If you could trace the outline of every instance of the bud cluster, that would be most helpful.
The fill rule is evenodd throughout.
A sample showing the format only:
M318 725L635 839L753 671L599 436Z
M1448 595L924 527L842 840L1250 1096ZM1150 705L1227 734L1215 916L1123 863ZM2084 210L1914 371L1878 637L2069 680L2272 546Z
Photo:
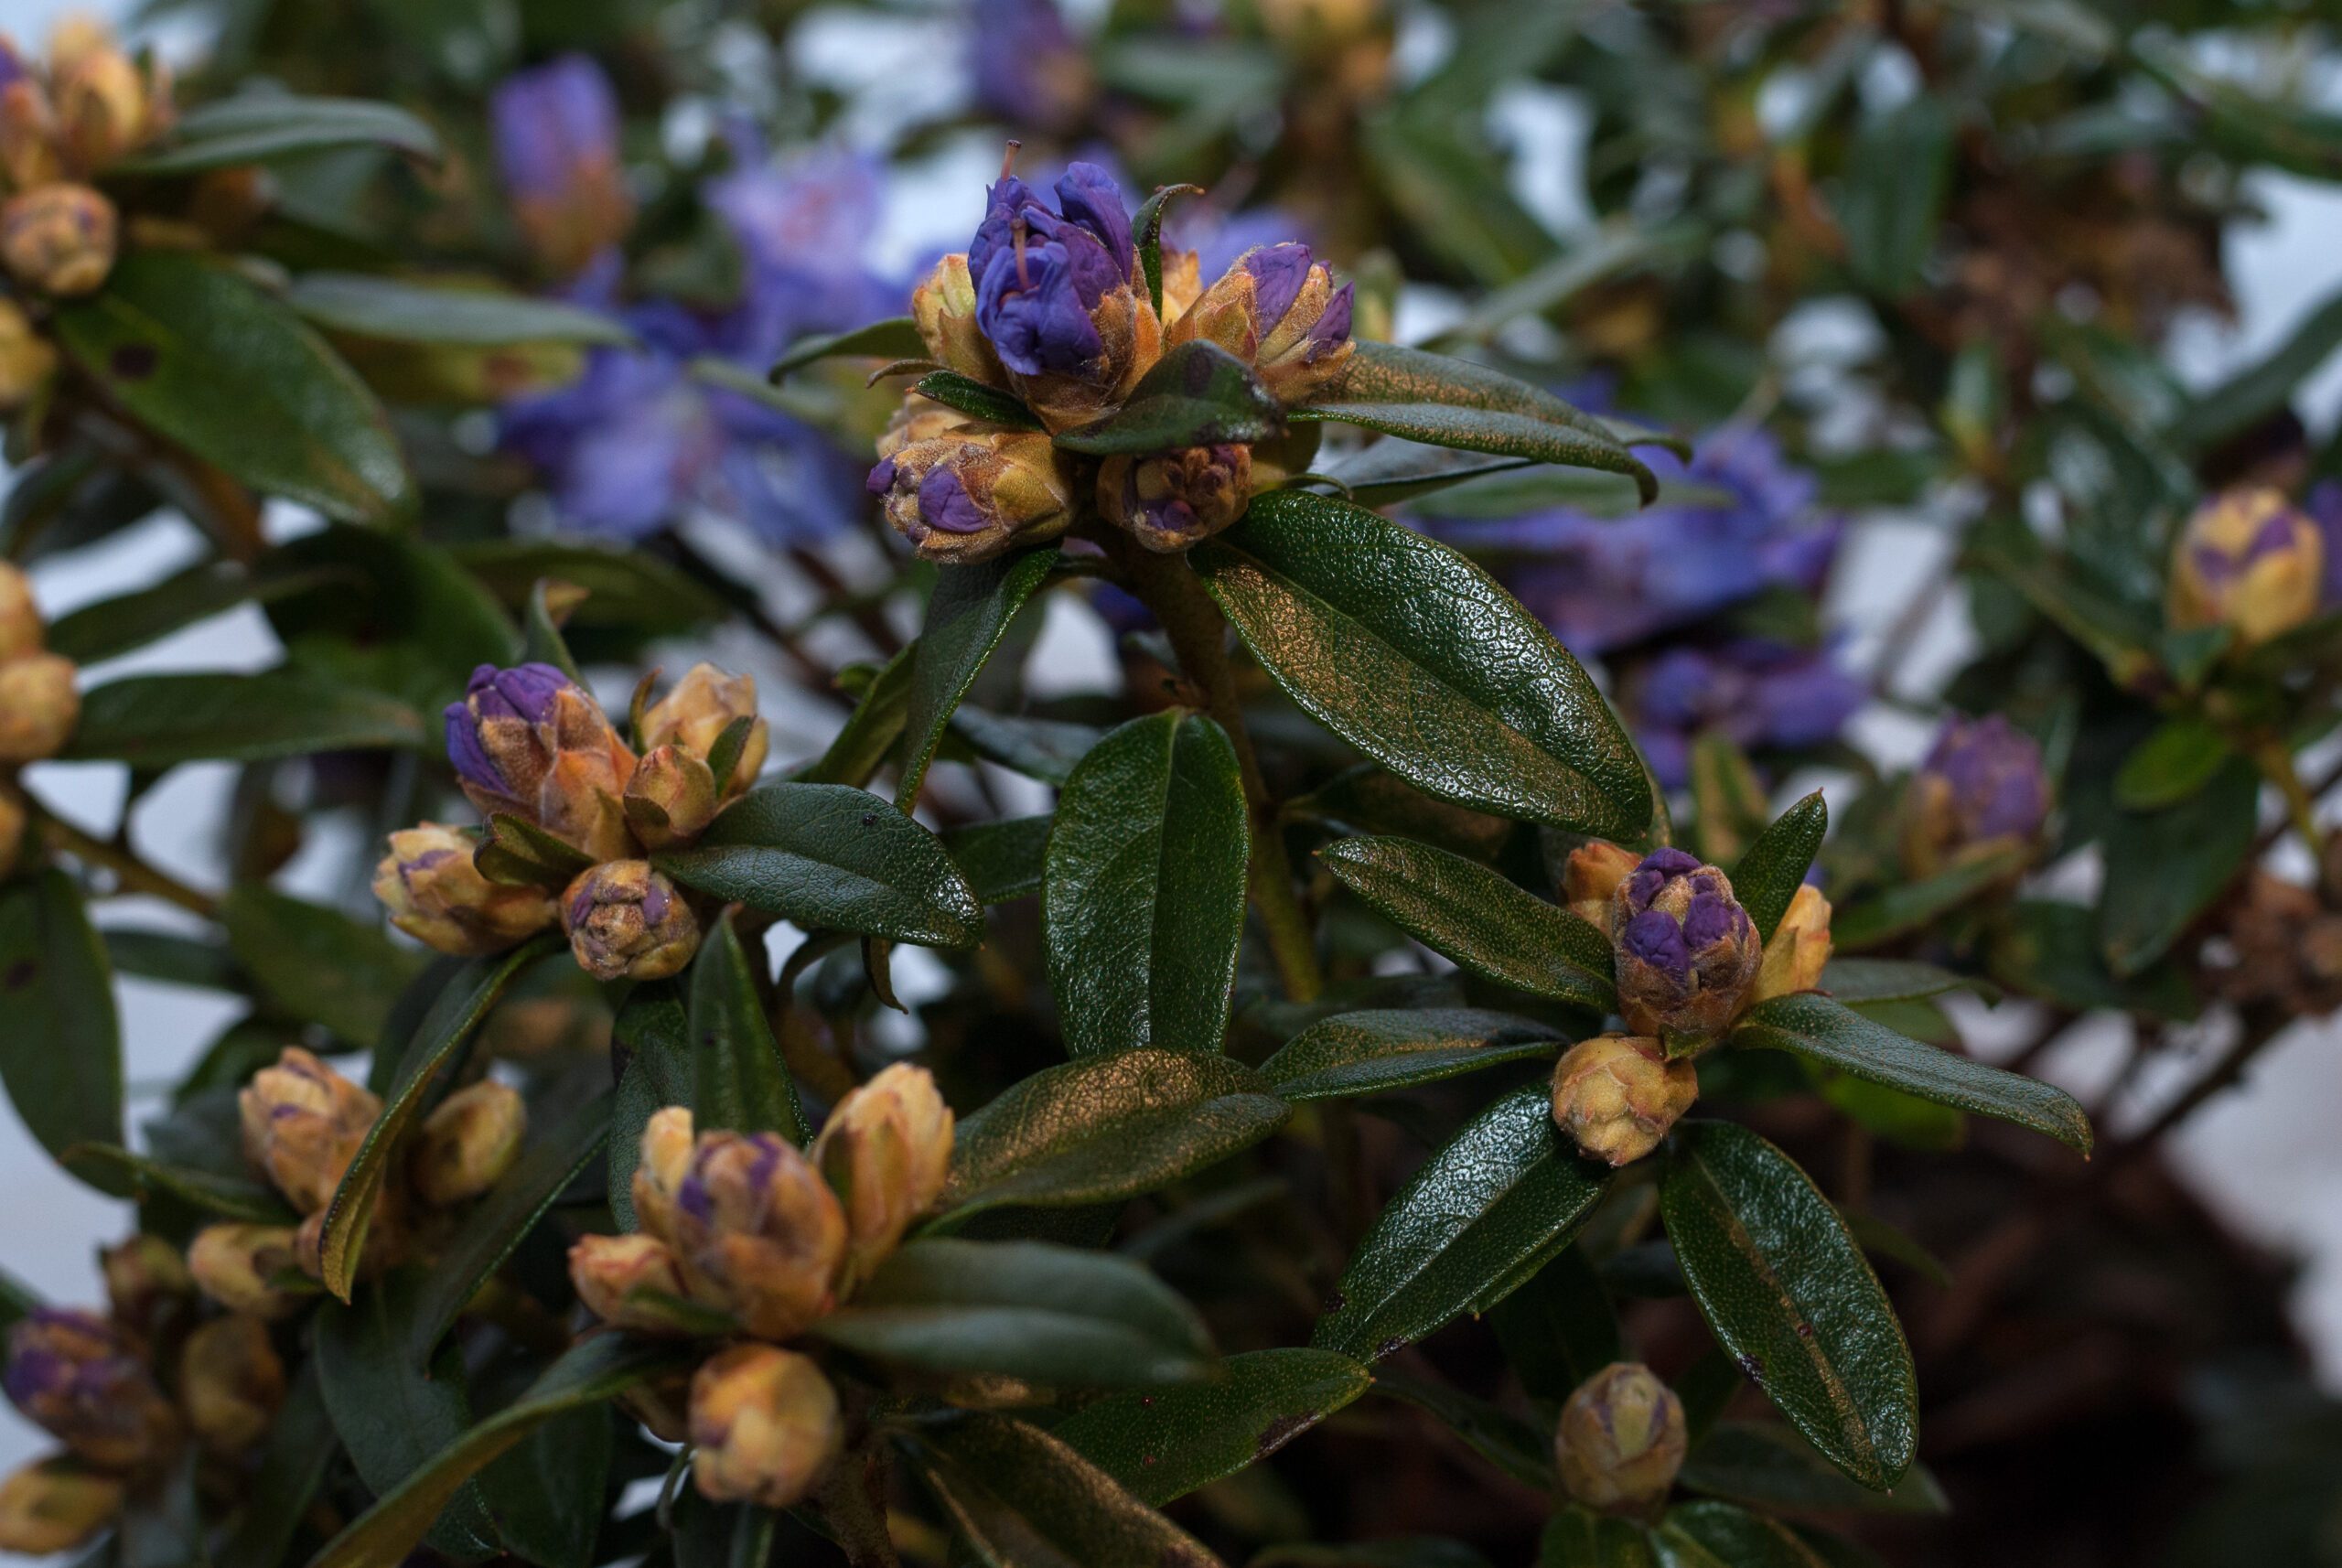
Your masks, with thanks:
M655 1113L644 1130L631 1192L642 1231L625 1236L586 1235L570 1250L570 1273L582 1303L605 1324L648 1333L679 1332L679 1301L724 1315L740 1337L699 1367L682 1412L640 1411L696 1445L695 1484L708 1498L784 1508L804 1496L829 1466L842 1443L838 1397L812 1359L779 1347L843 1303L895 1250L913 1220L933 1204L946 1182L954 1122L926 1069L897 1064L843 1097L806 1153L774 1133L695 1132L691 1111L672 1106Z
M26 575L16 567L0 562L0 773L54 756L70 736L81 712L73 661L46 650L44 627ZM0 796L0 875L7 875L23 825L21 804L11 791Z
M28 61L0 38L0 186L8 193L0 209L0 263L18 286L37 295L69 296L89 294L103 283L117 253L119 220L113 203L91 183L99 174L162 134L175 117L169 77L159 62L128 57L102 25L85 18L68 18L54 28L46 62ZM0 320L0 403L24 366L8 364L13 323Z

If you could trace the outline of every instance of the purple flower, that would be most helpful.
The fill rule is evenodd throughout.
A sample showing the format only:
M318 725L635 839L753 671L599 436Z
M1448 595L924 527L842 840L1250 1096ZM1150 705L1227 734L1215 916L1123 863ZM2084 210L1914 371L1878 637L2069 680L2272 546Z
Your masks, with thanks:
M500 172L529 244L552 271L565 276L575 274L597 253L622 239L632 222L632 208L623 185L619 151L619 113L615 93L599 66L586 56L572 54L510 77L494 91L489 102L493 141Z
M879 227L884 169L874 158L838 151L822 151L779 166L770 162L754 134L736 127L727 135L734 154L734 168L705 182L702 199L727 225L747 265L743 305L723 327L724 352L759 369L800 336L851 328L900 311L903 284L877 274L865 260Z
M1644 858L1613 893L1620 1006L1631 1030L1666 1041L1671 1055L1698 1048L1720 1036L1736 1015L1756 973L1762 946L1725 874L1682 851L1663 846Z
M1914 863L1933 869L1973 846L2028 843L2039 834L2051 807L2051 789L2039 744L1997 714L1972 720L1954 716L1948 720L1914 779L1907 841Z
M1638 744L1662 787L1673 789L1689 782L1692 745L1702 732L1720 732L1744 749L1810 747L1833 740L1864 699L1863 685L1833 663L1829 649L1808 650L1751 638L1712 647L1683 646L1668 650L1652 659L1629 683L1624 707Z
M1106 349L1096 315L1110 294L1129 288L1134 259L1128 216L1111 177L1096 165L1078 162L1055 184L1061 211L1053 211L1022 181L1008 174L991 188L987 213L969 248L969 265L977 285L977 322L1007 369L1026 376L1055 375L1085 378L1096 372Z
M478 666L467 683L465 699L448 704L443 714L448 755L460 778L484 790L506 796L534 789L537 779L510 779L483 743L483 725L510 720L531 727L551 724L557 697L574 684L561 670L549 664L531 662L504 671L488 663Z
M1095 86L1086 55L1053 0L973 0L968 56L978 105L987 113L1019 128L1062 131L1079 118Z
M2330 611L2342 608L2342 480L2327 479L2314 487L2305 504L2322 539L2324 564L2320 597L2321 609Z

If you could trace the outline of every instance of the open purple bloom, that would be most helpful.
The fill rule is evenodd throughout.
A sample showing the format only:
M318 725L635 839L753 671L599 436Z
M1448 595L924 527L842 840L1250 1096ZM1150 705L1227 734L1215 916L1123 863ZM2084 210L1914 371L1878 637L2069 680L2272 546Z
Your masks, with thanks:
M1094 316L1109 293L1130 286L1133 256L1129 219L1114 182L1100 166L1077 161L1055 185L1061 210L1052 211L1021 179L1006 175L992 188L987 212L969 249L969 266L977 286L977 323L1006 367L1019 374L1082 376L1095 370L1106 349Z
M1054 0L974 0L971 13L969 59L976 101L984 111L1018 128L1062 129L1077 118L1090 94L1092 80L1085 53Z
M1865 698L1863 684L1835 664L1828 649L1809 650L1752 638L1713 647L1679 647L1661 652L1630 683L1624 708L1638 742L1663 788L1679 788L1689 782L1692 745L1702 732L1715 730L1746 749L1810 747L1834 739Z
M1940 781L1942 803L1961 843L2004 838L2029 840L2040 831L2050 808L2050 789L2039 744L1997 714L1972 720L1956 716L1949 720L1919 768L1923 779Z

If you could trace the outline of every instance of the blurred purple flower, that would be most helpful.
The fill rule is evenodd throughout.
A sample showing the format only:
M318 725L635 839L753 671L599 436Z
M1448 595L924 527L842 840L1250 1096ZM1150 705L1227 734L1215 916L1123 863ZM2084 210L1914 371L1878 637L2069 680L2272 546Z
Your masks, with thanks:
M1068 25L1054 0L975 0L972 9L969 59L976 101L982 110L1018 129L1061 131L1077 122L1094 92L1094 81L1083 47Z
M589 56L572 54L509 77L495 89L489 104L494 148L500 173L530 247L553 273L572 277L599 253L622 240L632 222L632 204L624 188L619 148L620 117L615 92L601 68Z
M1638 744L1663 788L1678 789L1689 782L1692 744L1703 732L1721 733L1745 750L1810 747L1832 740L1866 697L1864 685L1834 664L1830 648L1806 650L1767 639L1746 639L1710 647L1685 646L1669 649L1649 660L1628 683L1624 710Z
M2321 608L2328 611L2342 608L2342 480L2328 479L2316 484L2307 498L2306 508L2323 540L2324 569L2320 599Z
M1198 254L1200 280L1207 288L1246 252L1291 242L1314 242L1309 225L1275 205L1252 208L1230 213L1203 203L1182 204L1175 200L1170 206L1165 227L1165 242L1167 248L1196 251Z

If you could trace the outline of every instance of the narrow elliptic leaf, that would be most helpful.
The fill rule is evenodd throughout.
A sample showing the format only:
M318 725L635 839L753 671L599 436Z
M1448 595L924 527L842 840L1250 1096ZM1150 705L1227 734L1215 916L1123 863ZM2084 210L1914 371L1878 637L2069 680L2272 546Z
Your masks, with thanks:
M1857 128L1849 149L1835 212L1845 237L1847 267L1864 287L1886 299L1900 299L1915 288L1940 227L1944 198L1951 178L1957 115L1944 99L1923 91Z
M1365 1392L1374 1380L1364 1365L1333 1351L1287 1347L1227 1357L1214 1380L1199 1385L1114 1395L1092 1402L1053 1428L1053 1434L1148 1505L1158 1508L1268 1456Z
M1671 1509L1653 1536L1662 1568L1826 1568L1824 1561L1785 1523L1751 1513L1724 1501L1685 1502Z
M234 1529L209 1559L214 1568L279 1568L340 1445L320 1391L317 1358L310 1357L294 1373L284 1402L275 1413Z
M1159 317L1164 315L1161 235L1166 209L1170 199L1180 194L1203 195L1203 188L1183 182L1160 187L1143 202L1133 221L1133 236L1152 306Z
M796 339L769 370L770 379L778 381L794 371L824 359L838 357L874 358L890 361L922 357L929 351L912 317L887 317L844 332L809 335Z
M373 1047L398 996L422 972L425 961L411 948L399 945L380 926L251 882L231 887L220 904L220 918L231 953L271 1006L290 1017L322 1026L355 1049Z
M442 1510L481 1469L510 1449L541 1424L567 1412L608 1402L636 1385L690 1368L702 1355L697 1348L644 1342L623 1335L607 1335L581 1342L552 1365L521 1397L435 1451L315 1557L308 1568L380 1568L401 1562L422 1540Z
M180 175L240 165L259 164L337 147L381 146L424 159L438 156L438 139L428 124L393 104L358 99L301 97L273 91L249 91L236 96L200 105L183 113L168 136L156 146L113 166L109 173L128 176Z
M933 834L879 797L850 786L784 782L752 789L720 814L694 847L653 857L656 865L681 884L788 919L807 929L828 929L936 947L964 948L982 940L982 907Z
M1837 1070L1963 1111L2004 1120L2045 1134L2088 1155L2093 1141L2086 1112L2069 1094L2050 1085L1909 1038L1825 995L1804 993L1773 998L1751 1009L1730 1037L1734 1046L1789 1051Z
M996 1376L1056 1387L1119 1387L1178 1383L1210 1375L1214 1368L1209 1335L1192 1308L1139 1263L1107 1253L1033 1241L985 1242L931 1238L910 1241L860 1287L848 1305L818 1320L814 1336L880 1362L935 1374Z
M639 1163L641 1134L652 1116L665 1106L692 1104L695 1066L684 993L678 981L658 981L636 986L619 1009L613 1026L613 1049L623 1058L607 1133L609 1204L623 1231L639 1229L631 1195L631 1179Z
M286 542L266 556L271 571L318 573L328 580L303 591L273 596L265 603L269 623L285 647L287 667L317 681L374 691L401 700L423 716L435 743L442 733L441 710L481 662L509 667L521 659L524 644L513 620L489 587L443 549L416 538L350 524L336 524Z
M897 792L897 802L908 811L914 803L951 716L998 646L1012 619L1045 581L1058 556L1053 546L940 571L928 604L913 661L904 725L910 746Z
M1655 1568L1658 1559L1647 1528L1635 1520L1597 1514L1574 1505L1552 1516L1542 1538L1538 1568Z
M310 570L271 572L222 562L206 562L174 575L148 587L81 607L48 625L46 647L82 665L125 654L243 603L266 600L318 587L330 579L328 572Z
M896 752L905 732L918 643L915 639L879 667L860 688L854 709L822 754L796 769L790 777L796 782L865 787Z
M1353 1254L1327 1314L1316 1326L1312 1343L1367 1360L1380 1359L1467 1311L1488 1309L1563 1249L1606 1188L1609 1172L1577 1156L1554 1126L1546 1088L1530 1084L1500 1097L1464 1127L1393 1197Z
M427 739L424 721L414 709L391 697L282 669L252 674L220 672L129 676L84 692L80 722L60 759L123 761L148 772L195 760L263 761L336 750L416 748Z
M1769 941L1811 865L1827 828L1828 814L1821 791L1816 790L1795 803L1751 843L1729 873L1734 893L1750 918L1761 941Z
M1284 418L1280 404L1252 367L1215 343L1197 338L1172 348L1140 379L1121 408L1095 423L1056 435L1055 446L1090 456L1142 456L1229 443L1255 444L1283 433Z
M58 338L81 370L133 417L258 490L316 507L331 518L374 522L408 509L414 496L402 451L382 408L362 381L287 306L197 252L143 249L120 258L102 291L60 307L54 318Z
M124 1079L120 1030L106 950L90 922L76 884L61 871L47 870L0 885L0 1004L8 1023L0 1032L0 1079L23 1124L53 1157L82 1144L122 1144L124 1138Z
M1108 1202L1146 1192L1261 1141L1282 1125L1291 1110L1253 1070L1218 1054L1146 1049L1080 1059L1037 1072L1015 1084L958 1125L951 1180L941 1202L951 1219L1006 1205L1064 1207Z
M705 934L690 971L688 998L691 1054L694 1068L692 1099L695 1129L704 1131L777 1132L792 1143L802 1144L808 1135L801 1109L761 1001L751 963L727 913Z
M451 544L446 553L488 588L499 603L515 611L524 607L537 583L549 578L586 589L586 596L572 607L565 626L571 633L623 629L642 634L682 634L721 618L728 612L725 601L703 584L652 554L589 539L553 537L479 540Z
M1535 897L1487 867L1443 850L1399 838L1355 837L1338 841L1319 852L1320 858L1339 881L1411 936L1474 973L1520 991L1607 1012L1617 1004L1609 976L1583 970L1569 955L1585 950L1570 924L1585 925L1568 911Z
M115 972L177 985L219 992L242 993L247 983L222 944L177 933L111 926L100 935Z
M1994 979L2018 993L2056 1002L2077 1012L2110 1008L2177 1021L2195 1017L2201 1006L2186 972L2175 965L2158 965L2127 980L2114 975L2097 940L2097 911L2085 906L2042 899L2020 899L2004 925L1993 933L1986 959Z
M2013 846L1979 855L1928 878L1914 882L1897 882L1885 890L1832 912L1832 931L1833 941L1840 950L1857 950L1879 946L1928 926L1940 916L2020 875L2034 854L2029 846Z
M1053 1434L1004 1416L970 1413L922 1427L905 1440L914 1464L974 1561L988 1568L1221 1568L1220 1560Z
M2231 757L2205 786L2175 806L2154 812L2116 811L2102 845L2107 875L2099 902L2100 943L2114 974L2126 978L2144 972L2229 885L2250 854L2257 834L2258 770L2245 758Z
M1445 1383L1429 1382L1384 1373L1376 1377L1375 1392L1408 1402L1432 1414L1487 1462L1526 1486L1548 1492L1557 1485L1552 1432Z
M962 705L951 715L951 730L982 758L1043 782L1062 787L1079 762L1104 733L1092 725L1023 715L1005 715Z
M1043 885L1047 847L1054 822L1053 816L1040 815L947 829L941 835L943 846L983 904L990 906L1038 894Z
M1891 1489L1910 1466L1917 1436L1917 1390L1910 1352L1890 1305L1866 1260L1830 1205L1799 1166L1758 1135L1731 1122L1698 1122L1679 1130L1660 1189L1666 1230L1685 1280L1714 1337L1798 1430L1846 1475L1875 1491Z
M66 1147L57 1155L60 1165L99 1189L114 1195L144 1197L164 1193L202 1212L250 1222L282 1226L297 1223L298 1219L272 1187L258 1180L241 1180L215 1172L152 1157L107 1143L80 1143Z
M1998 988L1990 982L1914 960L1875 959L1853 956L1832 959L1825 967L1818 988L1845 1004L1918 1000L1961 989L1974 990L1989 998L1998 994Z
M1528 459L1423 446L1402 440L1376 442L1330 467L1324 477L1353 501L1369 506L1392 505L1493 475L1518 471L1533 466Z
M954 371L940 370L925 374L912 388L918 394L969 414L981 421L1015 428L1037 430L1043 427L1039 419L1015 394L985 385Z
M330 331L387 341L490 348L537 343L624 344L633 341L632 332L615 316L553 299L464 285L442 285L367 274L313 272L301 274L286 288L285 298L307 321Z
M1285 490L1259 495L1236 526L1190 553L1208 586L1249 648L1287 693L1312 716L1429 795L1497 814L1633 842L1646 833L1653 810L1649 778L1625 730L1578 662L1502 588L1457 552L1356 505L1304 491Z
M1689 1489L1743 1505L1772 1510L1850 1510L1897 1513L1939 1514L1949 1512L1950 1503L1926 1466L1915 1464L1891 1493L1883 1494L1854 1485L1788 1429L1756 1423L1720 1422L1691 1454L1680 1476L1681 1483Z
M2234 753L2221 729L2206 719L2183 715L2165 720L2125 757L2113 779L2113 802L2120 810L2152 812L2184 801L2210 781Z
M405 1046L384 1097L384 1109L364 1139L325 1210L321 1244L322 1277L328 1292L349 1302L360 1255L380 1191L389 1176L405 1129L422 1113L433 1084L523 972L559 945L557 936L547 933L500 957L465 964L435 999ZM385 1041L395 1036L386 1025Z
M1250 825L1235 752L1225 733L1211 719L1174 709L1131 721L1109 734L1083 758L1059 797L1045 862L1042 912L1051 989L1058 1002L1068 1053L1078 1058L1145 1047L1217 1053L1224 1042L1242 931Z
M478 1473L475 1480L507 1552L539 1568L591 1568L608 1508L610 1468L617 1440L613 1412L602 1403L587 1403L550 1416Z
M1308 1027L1265 1060L1259 1070L1282 1098L1291 1101L1376 1094L1434 1081L1511 1061L1551 1058L1568 1043L1568 1036L1542 1024L1497 1012L1454 1008L1366 1010L1336 1015Z

